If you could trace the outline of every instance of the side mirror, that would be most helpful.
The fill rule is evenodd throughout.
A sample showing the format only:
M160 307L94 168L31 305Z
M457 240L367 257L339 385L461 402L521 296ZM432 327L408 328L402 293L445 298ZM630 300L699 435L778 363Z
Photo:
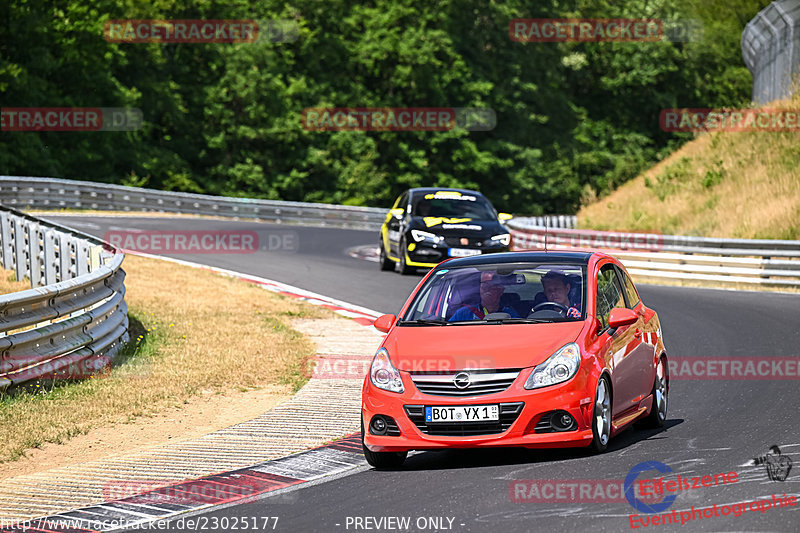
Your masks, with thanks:
M402 218L404 214L404 210L401 208L394 208L390 210L390 214L396 218Z
M502 222L507 221L513 218L513 215L512 215L508 213L499 213L498 215L498 219Z
M393 326L396 319L395 315L391 314L384 314L376 319L373 325L376 329L384 333L388 333L389 329Z
M614 308L610 311L608 323L610 328L615 329L632 324L637 321L638 317L635 311L625 308Z

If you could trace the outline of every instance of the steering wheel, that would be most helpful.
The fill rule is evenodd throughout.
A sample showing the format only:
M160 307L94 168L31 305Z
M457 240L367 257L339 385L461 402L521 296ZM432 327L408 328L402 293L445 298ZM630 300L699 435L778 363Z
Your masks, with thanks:
M555 302L551 302L543 302L537 305L532 308L531 313L550 307L557 311L566 317L568 310L568 308L562 304Z

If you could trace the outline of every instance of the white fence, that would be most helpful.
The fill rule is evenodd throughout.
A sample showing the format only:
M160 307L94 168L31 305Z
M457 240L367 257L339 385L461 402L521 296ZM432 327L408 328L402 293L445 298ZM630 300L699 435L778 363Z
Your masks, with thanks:
M744 60L753 77L753 101L759 104L764 104L774 100L788 98L791 93L793 81L800 75L800 0L778 0L769 5L747 24L742 34L741 44Z
M646 233L617 232L567 229L548 229L534 225L530 219L514 219L509 222L512 232L512 242L515 250L529 249L538 250L569 250L580 249L603 250L619 258L631 274L655 278L753 284L783 287L800 287L800 241L731 239L680 236Z

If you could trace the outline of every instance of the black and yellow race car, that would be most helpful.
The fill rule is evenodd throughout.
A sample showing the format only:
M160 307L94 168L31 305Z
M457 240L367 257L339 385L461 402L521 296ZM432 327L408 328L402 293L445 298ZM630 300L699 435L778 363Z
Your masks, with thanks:
M387 215L380 232L379 261L381 270L392 270L398 267L401 274L406 274L417 268L431 268L447 258L509 251L510 232L501 222L513 218L509 214L497 212L490 202L480 192L464 189L412 188L400 195Z

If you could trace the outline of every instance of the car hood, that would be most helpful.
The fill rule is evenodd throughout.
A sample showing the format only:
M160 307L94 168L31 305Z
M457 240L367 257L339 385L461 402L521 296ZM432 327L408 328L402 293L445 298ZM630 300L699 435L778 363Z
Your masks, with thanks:
M425 326L398 326L392 329L383 344L396 368L405 371L451 371L469 368L523 368L538 365L567 343L575 341L584 326L583 320L547 324L528 324Z
M467 218L429 217L412 217L409 229L417 229L434 233L445 237L458 236L469 236L485 238L492 236L510 232L498 220L476 220Z

